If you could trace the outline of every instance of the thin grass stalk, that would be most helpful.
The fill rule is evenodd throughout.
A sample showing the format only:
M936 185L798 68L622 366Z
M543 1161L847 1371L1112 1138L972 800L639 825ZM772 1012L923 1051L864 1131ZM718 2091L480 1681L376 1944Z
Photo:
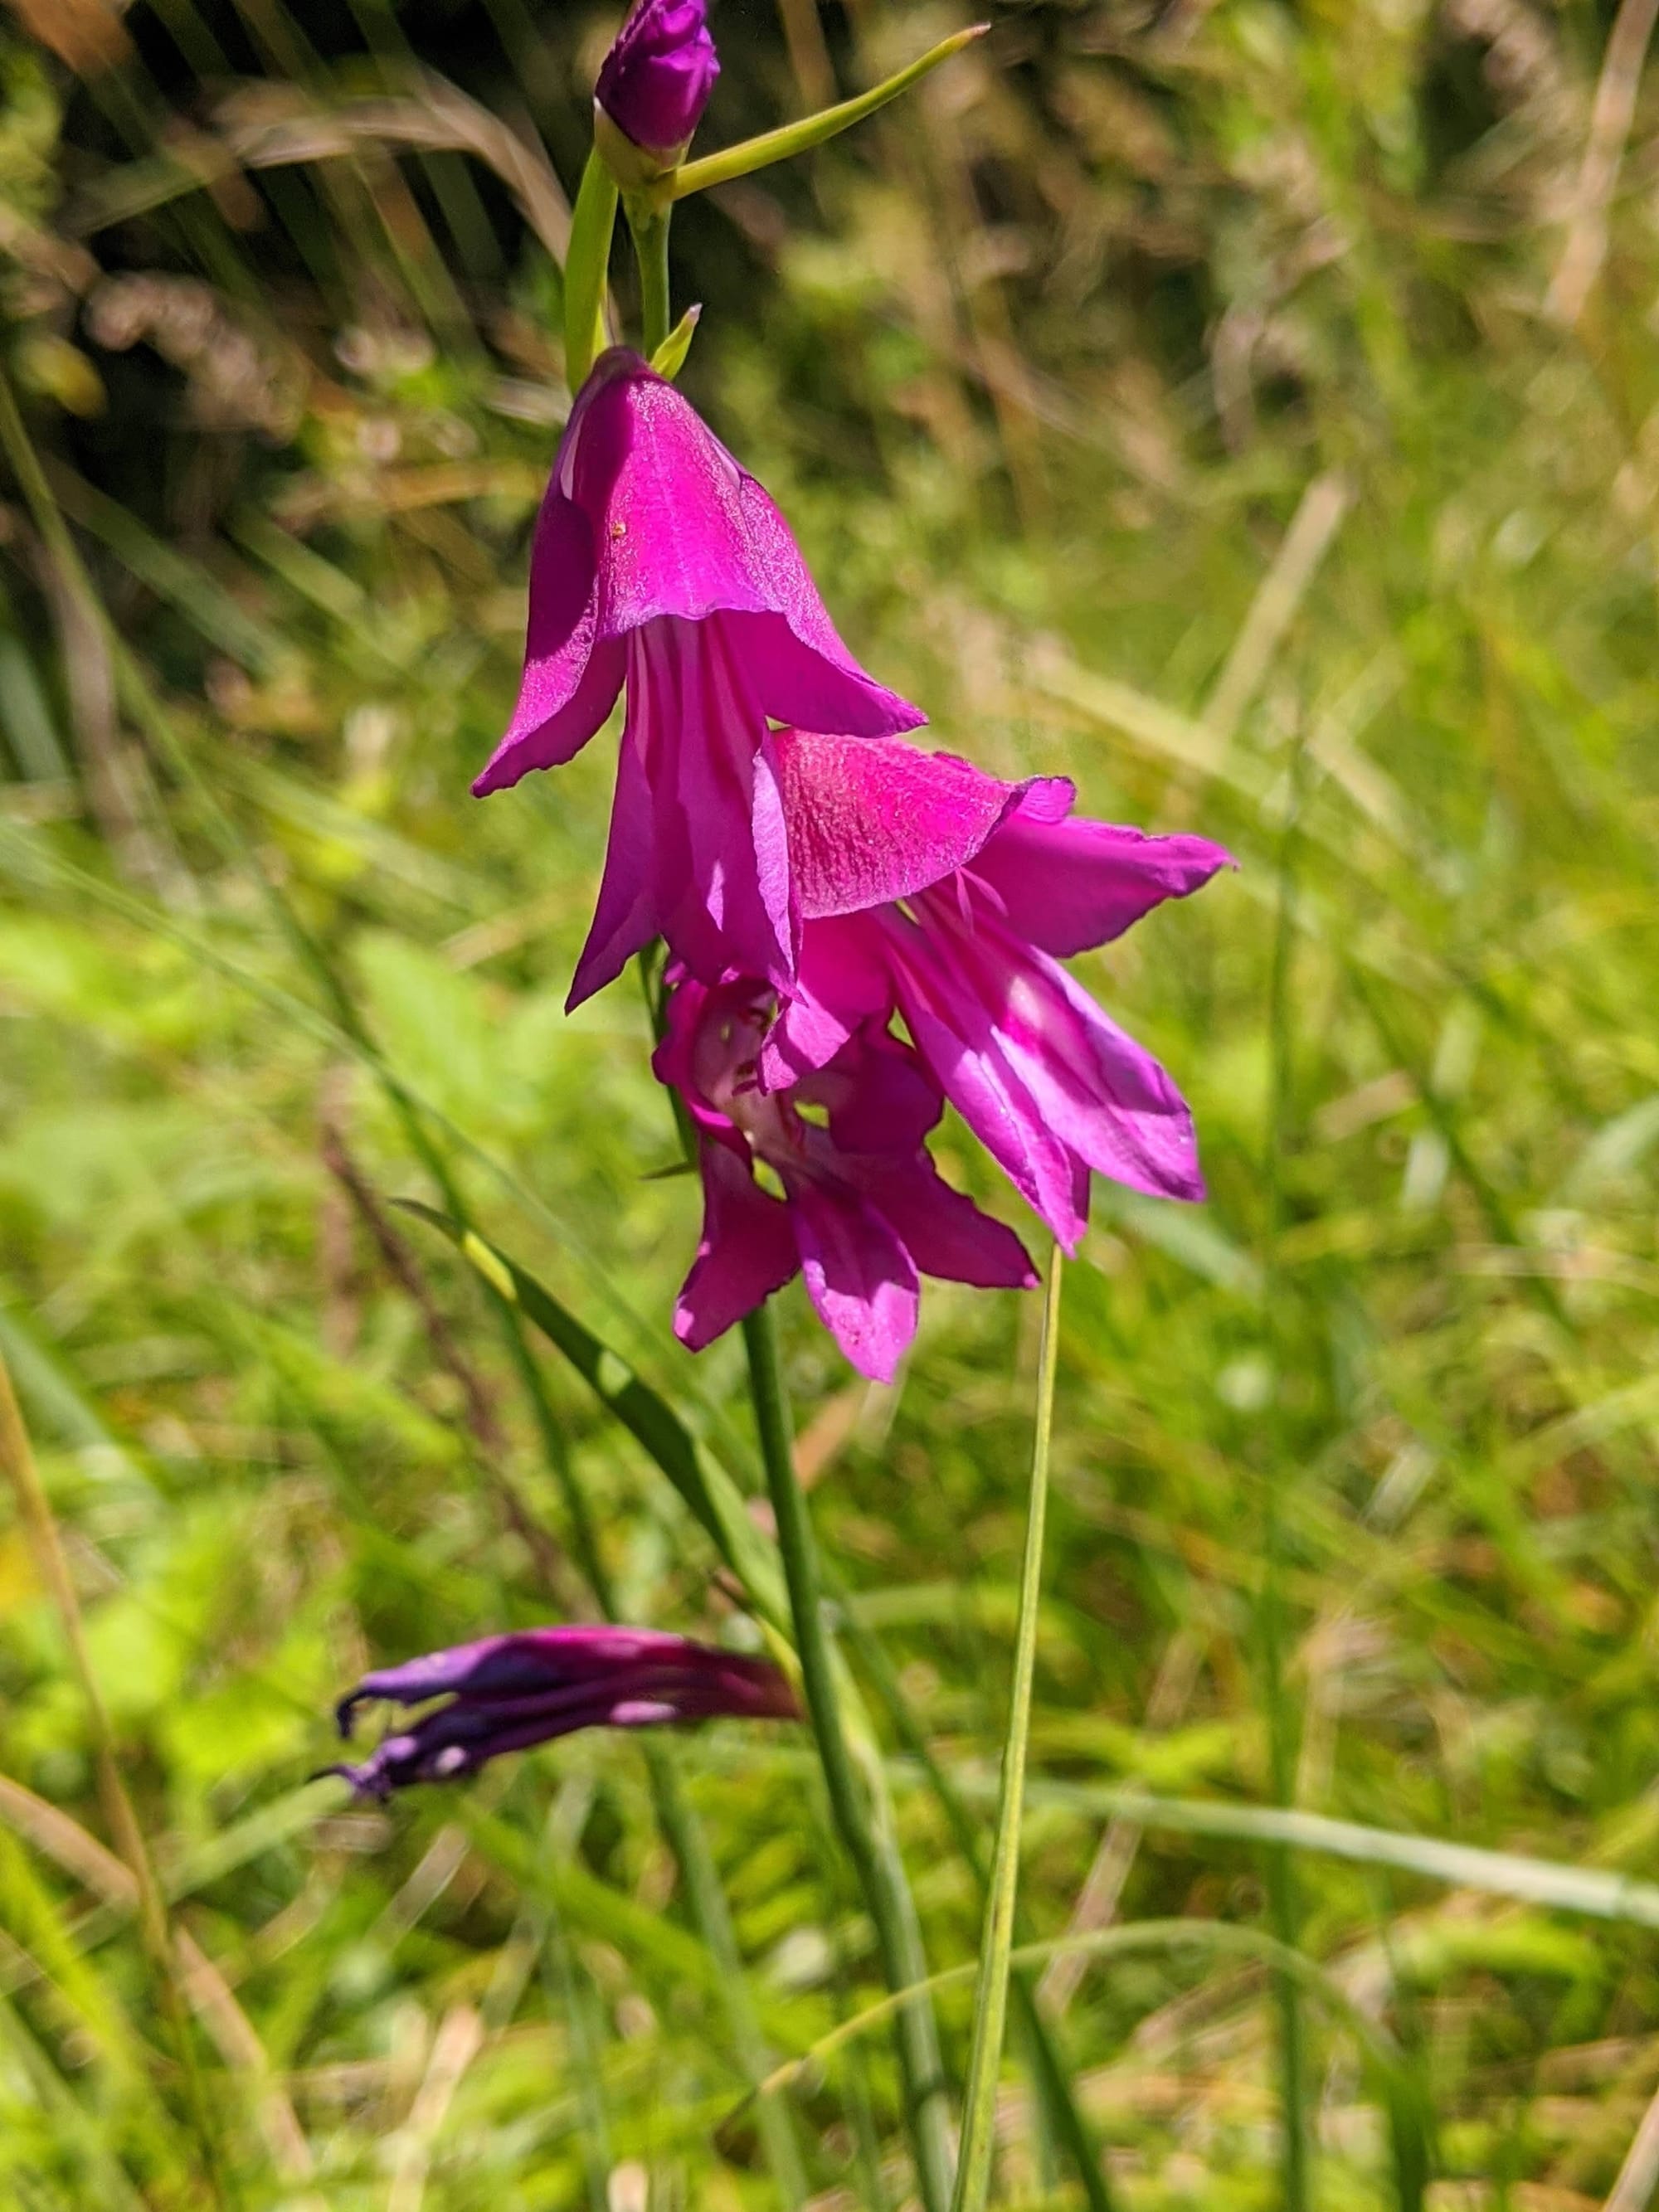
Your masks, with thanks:
M1078 2104L1055 2023L1046 2016L1028 1971L1017 1966L1010 1978L1013 1996L1029 2045L1031 2072L1048 2112L1051 2125L1072 2161L1091 2212L1114 2212L1114 2197L1105 2177L1098 2144ZM957 1847L984 1897L989 1899L989 1877L979 1831L957 1787L940 1766L896 1680L892 1665L879 1639L848 1613L848 1638L862 1668L872 1681L902 1747L916 1761L945 1815ZM1025 1943L1017 1900L1016 1936Z
M983 1929L960 2152L952 2212L981 2212L988 2198L994 2147L996 2092L1004 2040L1018 1893L1024 1789L1052 1438L1063 1261L1056 1243L1049 1261L1040 1352L1030 1481L1008 1728L1004 1750L997 1830Z
M1278 1245L1283 1211L1282 1162L1288 1135L1292 1075L1289 998L1296 921L1295 844L1305 757L1299 735L1289 775L1289 798L1281 846L1276 925L1269 983L1271 1072L1267 1152L1264 1164L1265 1219L1262 1277L1265 1327L1274 1353L1277 1407L1282 1370ZM1271 1795L1275 1804L1289 1808L1294 1799L1297 1727L1285 1677L1283 1531L1279 1487L1286 1461L1282 1412L1272 1421L1271 1460L1264 1486L1264 1579L1258 1614L1267 1711ZM1308 2212L1310 2196L1307 2055L1301 1990L1293 1977L1280 1970L1273 1978L1279 2022L1282 2191L1285 2212ZM1301 1916L1298 1869L1289 1849L1275 1845L1267 1852L1266 1869L1269 1912L1276 1940L1289 1951L1298 1948Z
M926 2212L945 2212L951 2189L951 2150L943 2067L932 2005L926 1995L909 1993L925 1977L902 1863L891 1834L878 1829L856 1775L843 1721L832 1649L823 1619L823 1577L806 1504L795 1474L790 1419L774 1315L769 1300L743 1322L757 1431L787 1587L808 1712L836 1826L851 1860L873 1923L884 1978L896 2002L897 2050L918 2186Z
M222 2150L203 2079L168 1910L138 1819L123 1780L113 1730L91 1660L82 1613L49 1497L46 1492L3 1353L0 1351L0 1465L12 1486L37 1567L58 1611L91 1728L99 1789L116 1850L129 1869L137 1887L141 1940L156 1978L158 1992L183 2078L190 2115L210 2197L221 2212L229 2204Z

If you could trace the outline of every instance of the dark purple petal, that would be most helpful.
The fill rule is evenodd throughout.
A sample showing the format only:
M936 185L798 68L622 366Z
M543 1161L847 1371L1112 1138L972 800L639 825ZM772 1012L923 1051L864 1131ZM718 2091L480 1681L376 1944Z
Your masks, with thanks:
M362 1793L384 1796L411 1782L449 1778L474 1771L489 1759L595 1725L631 1727L714 1717L792 1717L797 1710L787 1682L768 1662L726 1652L666 1633L606 1626L539 1629L499 1636L435 1653L368 1675L338 1706L342 1734L349 1736L357 1706L377 1697L410 1705L447 1695L450 1699L385 1739L367 1760L333 1767Z

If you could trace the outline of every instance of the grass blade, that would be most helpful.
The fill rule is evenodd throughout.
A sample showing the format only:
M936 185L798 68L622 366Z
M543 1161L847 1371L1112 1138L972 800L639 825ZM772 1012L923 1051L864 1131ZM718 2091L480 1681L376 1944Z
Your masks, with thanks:
M1063 1261L1057 1245L1050 1258L1042 1329L1030 1482L1008 1729L1004 1751L996 1840L983 1929L960 2156L951 2212L982 2212L989 2191L994 2139L996 2089L1003 2044L1013 1939L1053 1419Z

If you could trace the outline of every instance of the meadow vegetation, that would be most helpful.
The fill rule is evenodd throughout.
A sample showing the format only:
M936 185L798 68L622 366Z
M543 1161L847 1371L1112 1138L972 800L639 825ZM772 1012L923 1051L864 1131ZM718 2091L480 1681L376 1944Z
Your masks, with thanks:
M793 169L727 186L676 219L676 311L705 303L684 386L793 522L865 665L1000 775L1073 776L1084 811L1220 838L1236 871L1081 964L1192 1099L1212 1192L1182 1210L1097 1184L1093 1227L1066 1273L1046 1595L1040 1623L1022 1938L1124 1931L1037 1974L1113 2201L1129 2212L1284 2203L1285 2129L1321 2211L1641 2212L1659 2183L1659 112L1641 74L1652 6L1587 0L998 0L992 34L897 107ZM105 1713L88 1700L26 1482L0 1501L0 2192L27 2211L900 2205L907 2186L890 2044L853 2037L791 2076L775 2099L805 2179L748 2094L880 1994L804 1736L721 1725L637 1743L598 1732L492 1767L477 1784L354 1806L337 1780L331 1702L370 1664L550 1618L592 1618L594 1569L625 1619L754 1645L752 1614L663 1409L774 1568L735 1337L693 1360L668 1332L696 1188L647 1068L637 992L562 1002L590 910L610 802L609 749L479 804L466 794L510 708L523 635L526 544L567 404L555 332L587 94L617 14L560 0L14 0L0 35L0 1337ZM837 1579L836 1607L935 1970L971 1960L1006 1703L1038 1300L934 1285L896 1387L866 1386L841 1364L796 1286L782 1302L799 1461ZM710 148L853 90L966 21L947 3L722 0L723 75L702 140ZM1017 2016L1001 2109L999 2203L1080 2203ZM951 1179L1013 1221L1018 1208L963 1133L945 1132ZM1289 2009L1256 1931L1288 1932L1316 1969ZM499 1256L599 1340L549 1338ZM971 1989L938 1996L947 2069L960 2076ZM473 1261L398 1200L465 1212ZM145 1844L100 1782L102 1725Z

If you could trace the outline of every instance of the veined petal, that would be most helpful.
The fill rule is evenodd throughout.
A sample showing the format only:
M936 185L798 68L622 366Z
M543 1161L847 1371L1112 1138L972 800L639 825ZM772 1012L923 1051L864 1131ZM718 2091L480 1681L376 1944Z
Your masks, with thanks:
M703 624L661 623L642 633L635 651L651 670L647 681L661 686L663 706L653 720L650 757L656 833L657 912L670 948L696 974L711 984L733 970L757 976L784 990L793 985L798 928L793 908L787 838L769 731L719 621Z
M878 744L797 726L776 733L792 860L803 918L808 920L851 914L915 894L971 861L1030 787L1006 784L950 754L928 754L906 744Z
M796 1096L827 1109L824 1142L838 1160L860 1157L908 1159L918 1152L943 1114L944 1099L938 1082L926 1072L914 1052L873 1024L866 1024L836 1060L800 1082Z
M936 1074L950 1101L1069 1255L1074 1253L1086 1221L1079 1200L1075 1159L1063 1139L1047 1125L1040 1108L1013 1066L995 1029L968 1008L957 1022L926 1006L908 1007L901 994L901 1006L920 1054Z
M878 1210L849 1188L805 1176L788 1178L789 1212L805 1280L814 1306L853 1367L874 1381L890 1382L915 1330L919 1310L919 1285L915 1267L896 1231Z
M760 484L742 469L680 392L632 351L614 348L595 362L561 447L556 479L589 520L597 568L596 637L614 639L665 616L696 623L720 611L769 618L744 640L762 705L777 720L794 718L773 697L835 708L829 719L859 733L875 734L915 726L923 717L864 673L837 634L786 522Z
M703 1348L791 1279L801 1263L786 1205L761 1190L754 1181L744 1143L735 1133L726 1140L705 1129L698 1146L706 1210L697 1255L682 1287L674 1316L674 1334L693 1352Z
M847 651L818 602L819 622L801 605L792 614L730 611L723 617L732 628L767 714L778 722L835 728L857 739L887 738L923 726L924 713L865 672Z
M925 1153L872 1179L866 1185L880 1212L899 1235L916 1267L924 1274L982 1287L1033 1288L1040 1279L1019 1238L1011 1229L982 1212L971 1200L945 1182L929 1156Z
M849 916L803 924L794 991L783 1003L762 1048L757 1076L763 1090L784 1089L830 1063L866 1019L886 1020L892 1008L892 992L878 936L867 916Z
M1231 860L1225 849L1206 839L1189 835L1149 836L1132 828L1099 821L1044 819L1018 804L1000 823L973 863L974 876L993 891L1011 930L1050 954L1064 957L1098 946L1116 938L1162 901L1188 896Z
M1146 1194L1198 1201L1205 1194L1190 1113L1177 1086L1158 1061L1109 1020L1088 993L1063 969L1042 954L1032 954L1012 981L1000 1031L1006 1054L1048 1128L1093 1169Z
M622 685L624 659L619 643L599 637L596 558L588 517L560 490L556 465L538 517L531 558L526 642L520 694L507 730L472 788L477 797L509 787L531 769L560 765L574 756L606 720Z
M644 721L649 708L638 690L632 694L622 740L601 886L594 916L568 992L565 1010L570 1012L619 975L629 958L659 933L657 839Z

